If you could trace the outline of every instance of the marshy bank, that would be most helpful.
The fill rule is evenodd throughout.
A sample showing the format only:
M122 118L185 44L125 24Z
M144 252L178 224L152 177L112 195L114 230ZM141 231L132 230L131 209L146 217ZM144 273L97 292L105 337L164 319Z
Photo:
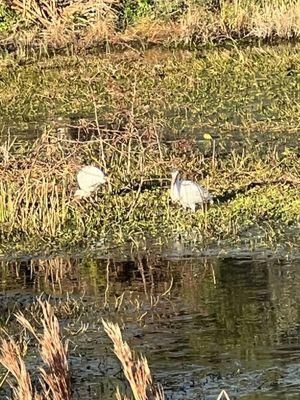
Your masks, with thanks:
M287 229L299 229L299 45L244 49L226 49L173 53L162 51L152 51L141 54L126 53L97 56L60 56L23 65L7 60L2 67L0 119L2 123L0 229L2 252L11 248L59 248L125 241L129 238L174 237L204 243L228 239L234 242L259 227L267 243L271 243ZM188 213L169 202L170 171L180 168L186 175L208 187L215 199L215 204L205 213ZM78 203L73 200L78 169L84 164L94 164L105 170L111 178L111 184L103 188L92 198ZM23 138L32 135L39 138L34 142ZM33 134L31 124L40 125Z
M2 250L23 247L35 249L40 247L69 248L81 245L97 246L106 243L115 243L152 237L166 238L171 237L203 243L218 242L226 239L235 242L250 229L257 227L265 229L265 241L272 243L278 233L287 228L299 229L299 156L296 149L286 147L279 151L272 145L267 152L264 145L257 145L253 148L227 151L222 146L212 153L212 142L178 140L165 143L157 131L147 128L145 135L133 132L101 134L100 138L83 142L58 138L50 135L44 135L28 148L20 146L14 153L7 152L1 170L1 213L0 233ZM189 176L205 184L214 196L215 203L205 212L190 213L169 202L170 173L175 167L188 171ZM110 183L88 199L77 201L73 198L77 186L76 173L80 165L94 163L105 169L110 177Z

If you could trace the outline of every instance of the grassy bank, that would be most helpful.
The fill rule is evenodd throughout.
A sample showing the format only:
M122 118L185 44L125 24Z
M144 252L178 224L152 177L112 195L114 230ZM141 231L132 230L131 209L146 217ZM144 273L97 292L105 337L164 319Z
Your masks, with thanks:
M43 1L27 1L13 0L9 2L3 1L0 7L1 22L0 26L4 47L8 45L8 50L17 49L22 53L29 45L42 50L46 48L59 49L71 45L74 50L86 49L94 46L121 45L133 45L162 44L168 46L196 45L231 39L263 40L298 39L300 32L300 0L278 0L274 1L264 0L183 0L155 1L151 0L101 1L55 1L51 2Z
M25 245L33 247L46 246L59 247L93 243L103 239L114 242L122 241L140 235L170 236L180 234L190 240L209 242L229 237L233 242L250 227L264 224L269 227L271 238L274 226L299 226L300 205L299 198L299 158L296 150L291 148L280 154L274 148L265 153L263 146L256 146L255 150L244 148L242 152L234 151L227 154L213 156L209 150L205 153L201 143L190 143L188 149L184 140L165 144L154 127L147 139L141 139L141 135L132 131L127 134L111 133L86 142L79 142L45 135L30 149L20 148L17 154L7 154L5 165L1 170L0 203L0 234L2 248ZM188 177L203 183L213 194L216 203L205 213L200 211L194 214L185 211L170 202L168 191L170 173L176 167L188 172ZM76 186L76 172L81 164L93 163L105 169L111 178L111 187L104 188L90 199L79 202L72 199Z

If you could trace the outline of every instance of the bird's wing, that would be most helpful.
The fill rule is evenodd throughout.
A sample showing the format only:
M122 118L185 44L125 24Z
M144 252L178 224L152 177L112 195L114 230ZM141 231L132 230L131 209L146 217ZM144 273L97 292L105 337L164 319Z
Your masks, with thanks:
M211 200L211 196L206 188L194 182L187 180L185 180L181 182L180 193L181 197L188 203L201 203L206 202Z
M77 181L80 188L81 189L87 191L91 191L96 190L98 186L104 183L105 178L104 174L99 168L91 166L88 166L84 167L78 172L77 177Z

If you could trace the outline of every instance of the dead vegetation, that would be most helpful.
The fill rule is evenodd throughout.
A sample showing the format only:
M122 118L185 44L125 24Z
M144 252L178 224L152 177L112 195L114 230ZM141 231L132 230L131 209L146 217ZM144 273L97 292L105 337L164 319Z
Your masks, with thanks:
M11 29L16 32L9 39L13 39L20 47L32 44L55 48L59 48L70 45L74 48L81 49L96 45L119 44L127 46L132 44L141 43L172 45L179 45L202 44L207 42L241 38L246 39L288 39L300 37L300 0L272 1L264 0L260 2L241 0L219 2L219 7L212 7L209 2L198 2L191 0L186 0L181 3L172 1L152 3L146 0L139 2L122 2L118 0L75 0L67 2L54 0L49 1L27 0L12 0L9 5L16 13L18 17L29 29Z
M20 347L15 340L10 337L2 340L2 346L0 358L0 363L14 376L16 383L16 388L13 382L9 382L13 392L13 400L71 400L71 390L69 376L69 370L67 358L67 343L63 343L60 331L59 323L49 302L38 300L42 313L41 323L43 328L43 333L39 334L36 329L22 313L16 314L16 317L21 326L30 332L38 342L41 357L46 366L40 368L40 383L42 388L41 393L37 393L33 388L30 375L27 369L21 353Z
M118 324L114 324L103 320L104 329L114 344L114 352L121 363L124 374L129 384L135 400L147 400L148 398L152 398L156 400L164 400L163 388L159 385L154 385L152 376L148 364L146 357L136 357L127 343L123 341L122 335ZM117 400L125 399L117 389Z
M11 373L17 382L17 386L15 388L13 382L8 382L12 389L13 395L12 400L38 400L42 398L34 396L30 376L28 372L24 361L21 355L21 351L19 345L11 338L7 339L3 339L1 345L1 350L0 361L3 366Z

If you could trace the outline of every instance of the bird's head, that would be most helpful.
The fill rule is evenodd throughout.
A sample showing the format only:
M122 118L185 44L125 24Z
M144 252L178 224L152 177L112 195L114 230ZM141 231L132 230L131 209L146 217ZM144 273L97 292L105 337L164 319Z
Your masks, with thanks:
M171 177L173 183L174 182L175 182L178 177L180 172L177 170L175 172L174 170L171 174L172 179Z
M99 179L99 183L102 184L107 183L109 179L108 175L102 171L103 172L103 176Z
M76 200L80 200L80 199L89 197L91 194L91 192L90 191L86 191L81 189L77 189L74 194L74 199Z

